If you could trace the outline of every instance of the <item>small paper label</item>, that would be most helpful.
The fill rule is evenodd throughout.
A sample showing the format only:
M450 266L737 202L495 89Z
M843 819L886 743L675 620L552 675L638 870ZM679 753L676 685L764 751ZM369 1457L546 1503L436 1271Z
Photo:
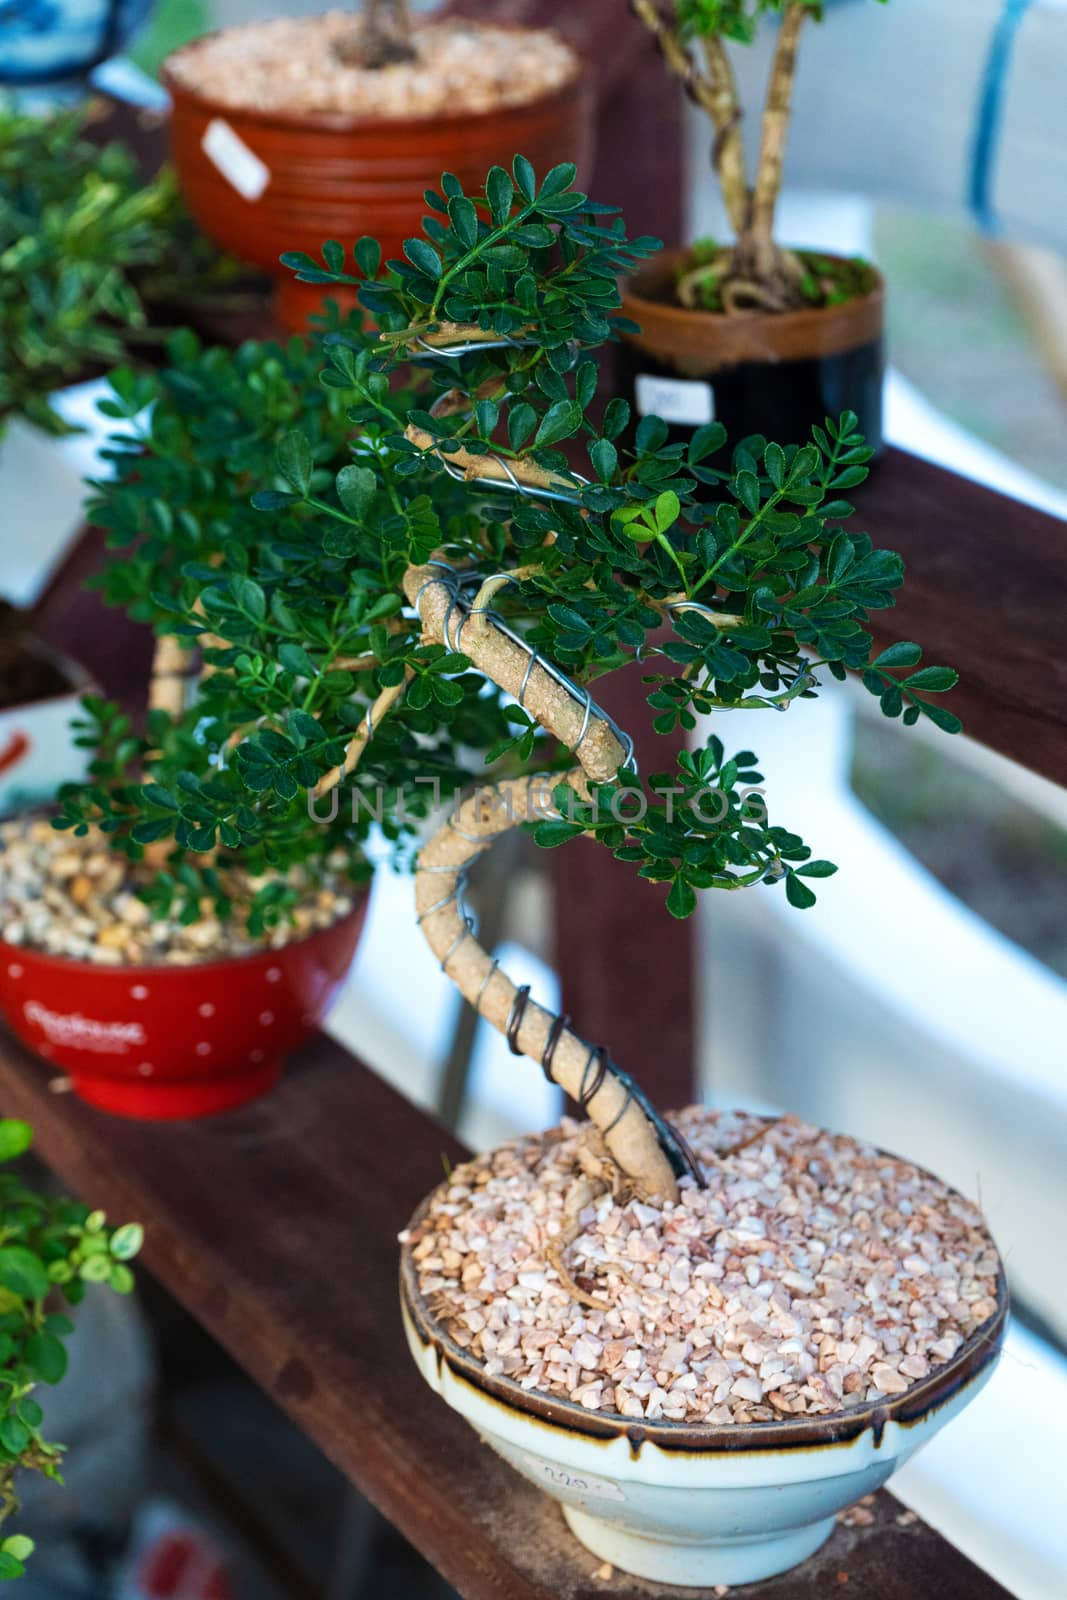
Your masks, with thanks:
M616 1483L585 1473L578 1473L527 1454L523 1452L523 1460L530 1473L547 1486L579 1496L616 1501L625 1501L626 1496Z
M704 381L679 379L656 375L642 374L636 378L636 399L638 412L641 416L656 415L666 422L691 426L699 426L712 422L715 418L714 394L711 385Z
M231 186L248 201L257 201L267 188L271 177L270 170L224 119L215 118L208 124L201 141L204 152Z

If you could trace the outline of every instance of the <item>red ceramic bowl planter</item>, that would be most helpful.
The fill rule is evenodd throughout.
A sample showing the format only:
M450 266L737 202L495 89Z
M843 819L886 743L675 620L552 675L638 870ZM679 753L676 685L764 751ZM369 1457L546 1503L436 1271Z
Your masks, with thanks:
M238 109L197 94L164 68L163 81L172 99L172 155L186 204L206 234L237 257L269 272L277 281L276 311L289 331L304 331L308 314L319 309L325 296L345 301L345 291L299 284L278 259L284 251L304 251L318 258L323 241L333 237L349 245L364 233L380 239L386 259L399 256L403 239L419 232L427 209L423 191L438 186L442 170L455 173L469 190L479 189L494 162L509 166L516 151L527 155L540 175L561 161L576 161L581 173L590 170L592 89L584 68L573 81L528 102L481 112L399 117Z
M36 1054L71 1077L75 1092L88 1103L117 1115L152 1120L200 1117L231 1109L265 1092L277 1081L285 1056L309 1038L323 1018L352 961L364 923L367 901L364 896L353 911L330 927L277 949L229 960L194 965L105 968L0 942L0 1009L14 1033Z

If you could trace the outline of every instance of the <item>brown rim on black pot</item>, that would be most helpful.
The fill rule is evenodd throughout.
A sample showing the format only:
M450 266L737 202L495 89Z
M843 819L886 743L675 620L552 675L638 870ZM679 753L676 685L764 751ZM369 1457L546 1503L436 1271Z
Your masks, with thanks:
M640 333L625 333L619 355L621 390L640 416L653 411L678 428L691 430L705 421L721 420L732 442L755 432L784 444L806 442L812 425L846 410L855 411L869 443L877 452L882 446L881 394L884 371L883 343L885 284L879 273L873 290L837 305L776 312L756 311L732 315L682 307L672 295L678 271L688 260L688 251L664 251L623 286L623 315L640 325ZM822 251L828 261L844 259Z

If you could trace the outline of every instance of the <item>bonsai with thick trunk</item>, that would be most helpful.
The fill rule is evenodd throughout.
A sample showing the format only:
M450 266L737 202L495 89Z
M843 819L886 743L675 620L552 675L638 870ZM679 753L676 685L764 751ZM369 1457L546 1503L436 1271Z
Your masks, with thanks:
M745 440L729 454L721 424L705 424L682 446L653 415L631 430L628 403L598 396L597 349L620 331L618 278L655 252L655 240L627 241L620 218L573 189L574 167L561 165L539 179L523 157L492 170L477 196L445 174L422 231L384 271L376 242L325 243L321 258L287 257L304 282L354 285L375 326L338 325L324 339L323 388L307 394L305 428L281 436L275 485L253 495L260 526L247 519L247 476L210 478L204 519L157 511L180 436L157 408L152 433L111 505L112 525L133 535L142 513L163 523L124 593L150 596L157 628L210 667L170 735L160 706L145 787L125 772L136 746L85 792L66 796L65 823L97 820L130 851L167 841L171 860L253 858L265 874L309 853L318 827L336 844L358 848L360 805L391 797L381 821L402 848L413 830L397 818L421 783L426 815L436 778L454 806L416 859L416 916L442 967L477 1010L589 1111L614 1161L641 1193L665 1195L690 1168L684 1145L615 1063L517 987L480 943L462 900L466 871L509 828L528 825L546 848L587 835L665 890L670 912L690 916L701 890L780 885L795 908L814 904L811 884L836 870L787 828L769 823L755 754L727 751L706 720L734 708L783 710L817 693L821 675L857 673L888 715L959 728L935 697L956 681L950 668L920 667L921 649L908 641L875 654L867 614L891 604L904 575L900 558L852 527L847 491L864 479L870 454L848 413L797 444ZM637 779L631 738L598 707L592 690L600 676L642 662L654 731L694 736L671 770ZM347 407L351 459L338 467L321 413L323 394ZM200 455L222 450L227 474L236 466L233 421L200 437ZM241 411L242 372L267 382L271 365L248 353L235 363L233 405ZM196 458L170 488L205 496ZM465 794L462 774L480 753L484 782ZM143 395L130 391L124 415L143 410ZM219 361L207 361L212 394L220 383Z
M681 81L688 96L709 116L715 133L710 154L735 242L694 263L678 284L678 297L687 305L707 304L709 287L727 314L754 310L786 310L813 302L812 274L801 258L775 241L774 228L790 115L798 48L805 20L822 20L823 0L629 0L631 10L653 36L668 70ZM764 13L778 13L780 20L763 110L754 179L749 179L742 130L742 109L727 43L749 44Z

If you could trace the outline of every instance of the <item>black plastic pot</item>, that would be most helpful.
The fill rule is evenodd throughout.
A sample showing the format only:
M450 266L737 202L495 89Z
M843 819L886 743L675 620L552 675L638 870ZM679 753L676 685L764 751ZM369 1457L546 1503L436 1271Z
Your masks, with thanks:
M758 312L736 316L684 308L673 301L673 282L684 252L665 252L624 287L623 314L640 325L641 333L625 336L617 354L620 393L633 404L635 415L658 414L682 438L707 421L721 421L732 443L754 433L785 444L806 442L812 426L847 409L856 413L869 445L879 454L882 448L882 420L884 284L880 277L872 292L835 306L774 313Z

